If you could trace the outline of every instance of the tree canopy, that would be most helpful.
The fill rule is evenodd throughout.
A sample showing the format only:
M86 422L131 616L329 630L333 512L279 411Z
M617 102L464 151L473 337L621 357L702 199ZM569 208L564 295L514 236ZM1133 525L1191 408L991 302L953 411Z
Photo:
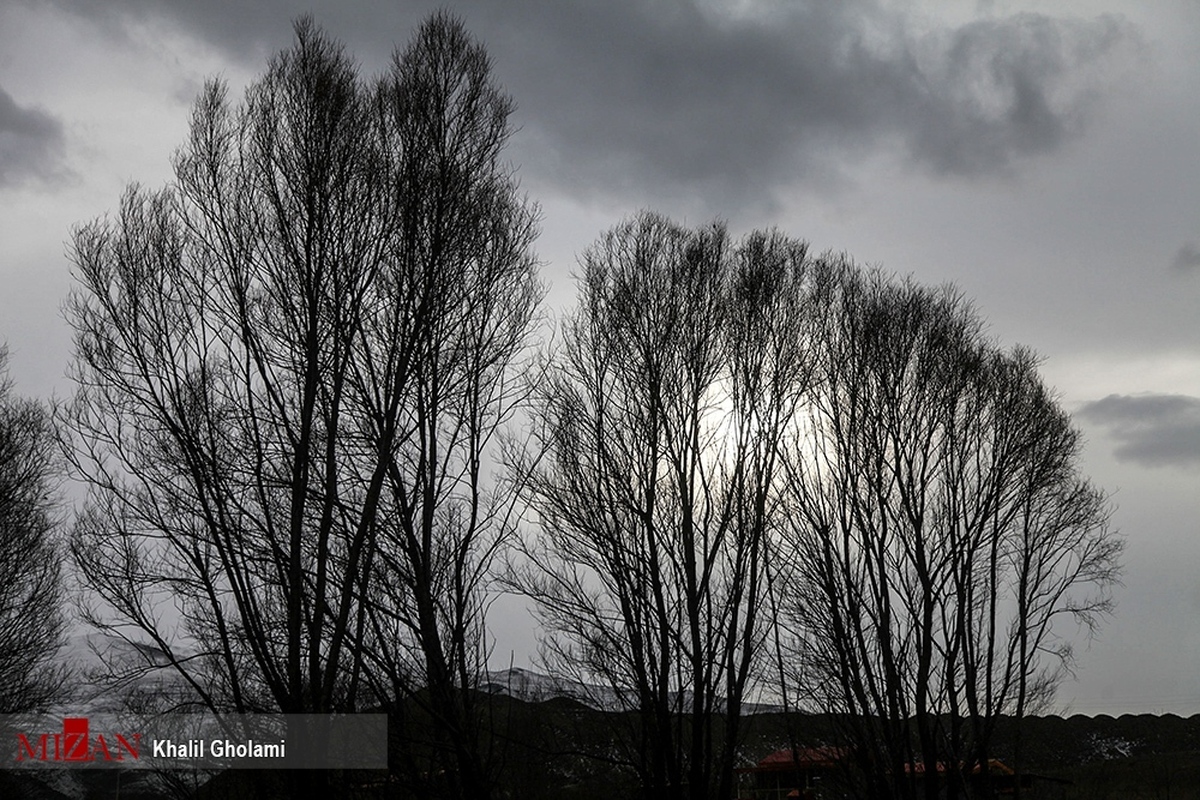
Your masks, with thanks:
M490 768L478 736L474 692L486 665L483 623L491 560L510 527L508 494L496 492L486 462L524 389L516 379L541 293L535 274L536 209L522 197L500 154L510 131L511 100L493 82L486 53L456 18L441 12L428 18L382 77L366 82L342 47L305 18L295 24L295 45L272 58L265 73L236 104L221 81L210 81L195 104L188 139L174 157L175 182L159 191L130 186L115 216L80 226L71 247L78 282L66 312L75 330L77 394L69 415L76 475L89 486L88 504L73 528L72 553L96 600L90 621L120 635L148 640L165 653L193 699L215 710L302 713L385 707L401 734L414 737L400 752L412 781L449 776L428 790L482 797L490 790ZM415 704L434 724L406 722ZM112 665L118 678L147 665Z

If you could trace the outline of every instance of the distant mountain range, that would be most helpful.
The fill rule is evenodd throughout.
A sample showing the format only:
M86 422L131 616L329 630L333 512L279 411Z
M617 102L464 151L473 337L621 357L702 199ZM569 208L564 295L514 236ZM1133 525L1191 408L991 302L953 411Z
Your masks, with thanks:
M549 676L526 669L514 667L508 669L489 672L481 688L491 694L507 696L528 702L543 702L557 698L565 698L573 700L599 711L620 711L629 706L620 701L618 692L611 687ZM744 714L770 713L783 711L780 705L746 702L742 704ZM681 709L690 707L689 695L685 693L680 704ZM680 700L679 693L672 693L672 701ZM717 710L724 711L723 705Z

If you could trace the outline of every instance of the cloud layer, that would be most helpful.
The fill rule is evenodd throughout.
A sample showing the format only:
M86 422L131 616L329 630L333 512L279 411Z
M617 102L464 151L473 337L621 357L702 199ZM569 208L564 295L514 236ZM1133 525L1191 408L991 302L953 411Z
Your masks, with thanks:
M531 88L517 99L532 114L529 126L556 173L575 193L641 191L653 195L662 186L711 192L725 204L759 200L795 180L823 180L845 160L881 148L898 150L917 168L936 174L974 177L1009 172L1021 159L1054 151L1082 131L1099 92L1099 78L1138 36L1131 26L1112 16L1086 21L1026 14L915 34L909 20L869 2L761 5L759 13L732 18L691 4L625 3L614 9L558 3L531 18L508 20L500 41L519 50L517 83Z
M929 26L870 0L807 3L757 2L739 4L736 15L722 4L687 0L648 3L641 0L565 3L529 0L498 4L469 0L454 5L493 54L503 81L517 100L523 132L516 155L528 173L579 196L692 196L704 207L725 214L742 203L762 204L788 184L823 185L849 160L883 147L904 155L911 165L937 175L984 176L1007 172L1028 157L1052 152L1083 131L1106 74L1140 38L1135 28L1118 18L1073 19L1034 14L982 18L960 26ZM222 0L117 0L106 4L59 0L59 4L107 24L133 24L153 14L243 57L265 41L279 42L297 6L284 0L232 6ZM420 0L402 6L365 0L358 3L315 3L315 19L335 33L384 52L408 39L415 24L436 4Z
M1132 462L1149 467L1200 467L1200 398L1183 395L1154 394L1129 396L1112 394L1102 399L1085 404L1078 413L1080 417L1105 428L1118 444L1114 452L1118 460Z
M20 105L4 88L0 86L0 189L16 186L30 179L52 180L64 174L61 162L64 140L61 122L46 112L35 108Z

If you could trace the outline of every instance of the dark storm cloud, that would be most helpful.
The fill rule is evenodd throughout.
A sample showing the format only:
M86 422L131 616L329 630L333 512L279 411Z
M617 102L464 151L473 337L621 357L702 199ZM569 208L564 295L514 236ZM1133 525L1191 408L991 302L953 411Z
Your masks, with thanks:
M852 2L759 3L739 18L685 0L564 3L528 0L499 4L471 0L451 6L489 47L501 79L517 101L522 132L514 155L528 174L581 196L712 196L707 208L728 215L740 204L766 204L777 189L798 180L821 181L839 173L838 164L876 148L896 148L918 167L939 175L984 176L1008 171L1026 157L1053 152L1082 131L1099 83L1096 76L1139 37L1130 25L1117 18L1063 19L1034 14L977 20L966 25L917 34L909 20L868 0ZM289 18L310 6L281 0L250 4L211 0L121 0L103 4L58 0L77 11L112 21L160 13L242 57L266 38L280 43ZM355 45L386 49L405 40L433 3L362 2L313 7L317 21Z
M1115 394L1086 404L1078 413L1082 418L1104 427L1118 443L1114 452L1118 460L1135 462L1144 466L1200 466L1200 398L1183 395L1143 395L1131 396Z
M544 75L535 126L563 174L573 177L580 188L623 181L648 186L664 184L719 189L736 200L827 169L832 158L853 156L868 148L898 143L918 166L939 174L978 175L1007 171L1019 158L1053 151L1081 130L1093 95L1088 75L1117 53L1120 44L1135 37L1129 26L1113 17L1081 22L1030 15L987 21L919 37L909 34L905 21L866 3L807 3L757 19L730 21L707 16L691 6L639 4L582 13L565 4L542 16L538 27L513 32L526 57L524 82Z
M517 94L542 157L577 194L594 191L686 194L708 192L711 210L728 216L741 204L769 202L775 190L798 180L825 181L840 162L877 148L899 147L917 167L938 174L977 176L1006 172L1024 157L1052 152L1081 131L1095 95L1095 74L1122 55L1122 44L1137 40L1131 26L1117 19L1059 20L1033 14L979 22L916 36L907 21L870 2L773 4L756 17L724 18L686 3L552 4L535 17L501 21L499 61L530 91Z
M933 37L932 67L925 72L925 92L916 98L913 107L920 111L912 123L916 134L911 140L917 157L941 173L976 174L1006 169L1018 157L1055 151L1068 138L1081 132L1094 95L1094 80L1089 80L1089 72L1100 68L1124 43L1137 39L1131 28L1116 18L1104 17L1091 21L1056 19L1036 14L1022 14L1010 18L978 21Z
M1182 245L1176 253L1172 261L1172 268L1176 271L1185 273L1194 272L1200 269L1200 249L1193 243L1189 242Z
M18 104L4 88L0 86L0 188L15 186L29 179L53 180L65 174L61 159L63 148L63 132L61 122L42 110Z

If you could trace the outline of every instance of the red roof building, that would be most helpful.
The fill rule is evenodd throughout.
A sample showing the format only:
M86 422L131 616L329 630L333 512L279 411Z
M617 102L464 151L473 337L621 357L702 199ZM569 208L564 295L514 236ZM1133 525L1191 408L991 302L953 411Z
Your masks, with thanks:
M786 748L774 752L761 759L755 766L739 769L739 798L746 800L785 800L789 798L809 800L840 798L842 794L839 789L849 753L847 748L826 746Z

